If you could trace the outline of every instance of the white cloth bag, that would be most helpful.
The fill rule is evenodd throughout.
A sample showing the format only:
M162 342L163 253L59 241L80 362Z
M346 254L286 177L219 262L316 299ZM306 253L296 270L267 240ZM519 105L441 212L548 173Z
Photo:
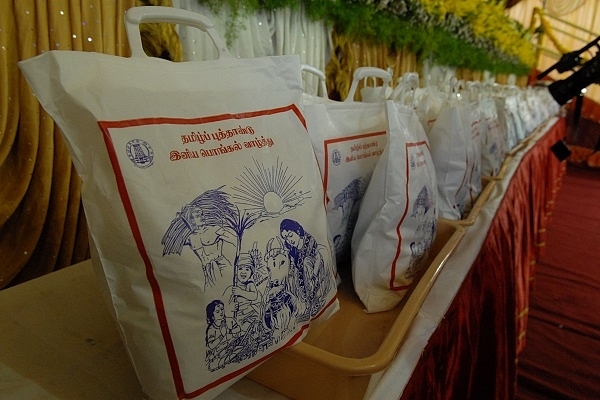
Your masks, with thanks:
M385 147L387 140L386 130L385 103L338 102L325 104L321 103L306 104L304 108L308 128L323 178L327 201L327 218L330 231L333 240L338 268L350 262L350 244L354 227L362 199L378 160Z
M304 111L308 130L323 179L326 196L327 221L334 246L338 269L346 266L349 270L351 252L350 247L353 232L361 202L379 158L385 147L387 140L387 120L385 106L385 92L381 86L377 88L378 101L372 97L371 102L356 102L352 100L360 80L373 76L383 78L385 83L391 81L391 75L383 70L367 67L361 67L354 72L352 85L345 101L324 101L319 97L304 96Z
M467 98L462 100L460 110L467 149L467 192L464 203L464 207L461 211L461 218L467 217L477 200L482 190L482 156L480 147L482 138L482 117L479 111L479 106L481 102L481 86L479 82L469 82L467 86L468 92Z
M61 127L83 185L82 196L94 249L94 265L109 293L110 307L144 391L152 400L212 398L281 349L293 345L304 337L312 320L327 318L338 309L332 248L327 231L322 182L300 108L302 91L299 59L295 56L234 59L205 17L187 11L160 7L139 7L127 11L126 21L133 57L125 58L93 53L52 51L19 64L44 108ZM221 58L213 61L174 63L144 56L137 25L143 22L185 23L203 30L212 36Z
M423 265L435 237L438 215L435 170L431 156L428 141L420 121L413 109L389 99L386 103L386 113L388 124L388 142L376 166L361 205L352 240L352 273L355 290L366 308L366 312L378 312L391 309L397 305L410 287L415 275Z
M445 103L431 129L428 136L431 149L431 153L435 167L439 200L438 206L441 219L460 220L463 215L467 199L469 186L468 147L471 134L471 126L465 126L461 108L463 107L457 99L451 99Z
M498 120L500 125L500 129L504 137L505 147L509 153L518 143L516 123L515 119L516 117L507 106L506 102L506 97L498 95L494 97L498 113Z
M482 117L483 127L483 131L481 143L481 173L486 176L494 176L498 175L508 151L508 147L506 137L501 128L499 116L496 103L492 97L487 97L482 99L479 105Z

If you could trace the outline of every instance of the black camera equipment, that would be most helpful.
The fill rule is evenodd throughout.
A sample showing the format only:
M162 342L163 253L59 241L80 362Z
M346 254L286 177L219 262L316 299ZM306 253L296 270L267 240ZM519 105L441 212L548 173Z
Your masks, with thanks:
M600 83L600 52L597 51L593 58L586 62L582 62L581 54L589 50L595 46L600 50L600 36L579 50L564 54L559 61L537 76L539 80L555 69L560 73L571 70L575 71L570 76L562 80L556 81L549 85L548 89L552 96L561 106L567 103L575 97L577 97L575 107L574 124L576 132L581 112L583 101L583 89L594 83ZM552 152L562 161L568 157L571 153L565 141L561 139L551 147ZM595 151L600 147L600 143L596 147Z

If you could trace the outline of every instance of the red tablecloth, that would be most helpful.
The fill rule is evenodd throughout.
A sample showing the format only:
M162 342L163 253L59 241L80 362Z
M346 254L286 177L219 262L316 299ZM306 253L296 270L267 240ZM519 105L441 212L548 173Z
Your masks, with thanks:
M550 146L566 135L566 121L560 117L535 143L516 156L520 162L506 184L506 189L479 252L461 286L441 321L431 336L402 394L401 399L513 399L515 393L516 359L525 344L530 283L534 273L536 257L544 250L545 228L551 216L552 203L565 170L565 163L558 160L550 150Z

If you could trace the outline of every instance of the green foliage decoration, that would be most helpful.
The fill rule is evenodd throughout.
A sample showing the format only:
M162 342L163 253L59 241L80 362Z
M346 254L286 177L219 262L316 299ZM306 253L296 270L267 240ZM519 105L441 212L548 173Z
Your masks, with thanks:
M420 59L430 59L437 64L495 73L513 73L518 76L527 75L535 65L534 46L530 43L529 32L516 21L504 14L504 1L500 0L197 0L208 6L217 16L224 6L229 8L230 14L227 24L226 40L230 43L235 39L245 16L258 11L271 11L287 7L303 11L309 19L322 21L353 40L375 45L384 44L392 49L412 51Z

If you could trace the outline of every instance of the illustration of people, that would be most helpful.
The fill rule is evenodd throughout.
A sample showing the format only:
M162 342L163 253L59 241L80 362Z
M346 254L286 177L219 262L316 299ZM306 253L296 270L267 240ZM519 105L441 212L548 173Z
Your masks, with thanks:
M410 243L411 257L408 268L404 274L407 279L413 278L427 257L429 249L434 239L436 227L436 218L431 211L433 211L433 200L430 198L427 186L423 186L414 202L411 217L416 219L417 225L415 232L414 241Z
M229 302L233 304L233 314L242 331L246 331L255 323L259 320L260 310L260 305L262 300L262 296L257 287L255 278L266 284L268 277L265 272L261 274L257 273L261 262L256 241L252 250L246 253L241 253L235 267L236 274L234 280L234 285L228 287L225 291L224 298L229 298ZM258 276L263 274L262 278Z
M226 216L236 216L236 209L227 199L226 194L217 189L205 192L188 205L184 206L173 221L162 239L163 248L163 255L175 253L181 254L183 246L189 246L199 260L203 271L205 289L209 287L215 287L224 276L225 270L229 269L229 277L233 273L231 260L233 260L237 250L238 236L232 228L226 225L226 221L233 219Z
M329 255L325 246L321 245L296 221L289 219L284 219L280 224L280 234L284 241L295 272L297 295L300 300L308 306L307 310L310 314L305 317L309 318L315 316L324 304L326 295L333 284L327 269L332 267L332 257Z
M407 279L411 279L415 276L419 269L427 254L427 250L423 242L411 242L410 246L411 256L407 270L405 272L404 277Z
M362 197L364 193L364 189L361 184L361 180L362 179L358 178L353 180L339 193L334 197L334 204L333 209L335 210L341 208L343 212L344 219L347 220L354 207L354 204L359 201Z
M296 297L290 289L290 261L288 252L280 238L276 237L270 239L267 245L265 259L270 277L270 281L264 295L264 306L263 321L265 326L272 334L273 343L279 342L290 331L295 328L298 314L303 311Z
M189 222L193 229L192 234L188 237L189 245L201 262L205 278L205 286L215 286L219 279L223 277L223 271L227 268L232 268L230 260L223 253L223 249L224 243L229 243L235 246L237 242L237 237L232 230L228 230L217 223L211 222L205 215L203 210L199 208L192 208L189 214Z
M418 196L413 205L413 210L411 217L417 218L418 222L424 222L427 213L432 205L432 200L430 199L429 192L427 186L423 186L419 192Z
M228 363L232 355L231 346L232 342L240 335L241 330L234 318L226 317L224 303L218 299L213 301L206 306L207 324L205 342L206 340L206 362L210 370L213 370L221 368Z
M339 227L335 228L334 237L334 248L337 261L342 264L347 264L350 260L350 240L355 227L362 198L363 198L366 188L362 178L358 178L353 180L340 192L334 198L332 211L341 210L342 214Z
M423 186L414 202L411 217L416 219L417 224L418 224L415 236L420 240L424 240L428 242L432 241L431 224L437 219L433 213L433 200L430 196L430 190L428 190L427 186Z

